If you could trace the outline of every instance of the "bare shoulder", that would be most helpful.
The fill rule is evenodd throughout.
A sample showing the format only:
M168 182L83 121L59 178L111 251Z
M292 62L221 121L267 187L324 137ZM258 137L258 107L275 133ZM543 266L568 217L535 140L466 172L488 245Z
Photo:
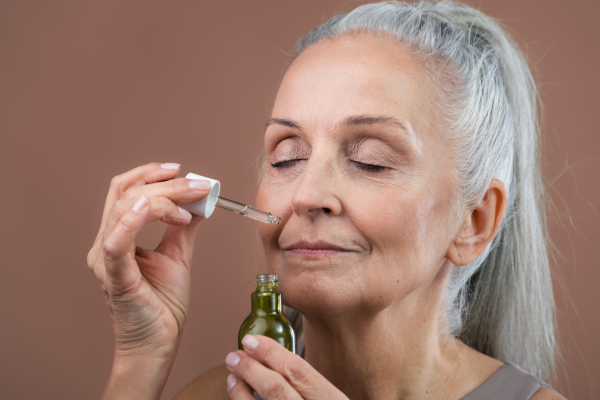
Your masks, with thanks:
M204 372L188 384L175 396L174 400L231 400L228 393L226 380L229 373L224 363Z
M567 400L561 394L554 390L550 388L546 387L542 387L529 399L532 400Z

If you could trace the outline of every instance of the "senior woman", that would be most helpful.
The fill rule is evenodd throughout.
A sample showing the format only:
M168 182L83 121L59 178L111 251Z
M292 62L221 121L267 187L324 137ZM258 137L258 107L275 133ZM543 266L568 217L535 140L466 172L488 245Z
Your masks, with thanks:
M177 399L254 399L250 385L262 399L556 399L563 398L546 384L554 367L554 305L546 251L543 199L538 165L536 105L537 91L522 55L495 21L464 5L449 2L408 4L392 2L364 5L345 15L337 16L302 38L281 83L264 137L265 158L256 205L283 218L280 225L260 225L269 271L278 274L285 302L301 316L305 351L298 357L264 336L246 336L243 350L228 354L224 364L204 373L182 390ZM174 360L186 320L193 241L201 220L177 206L201 200L208 194L207 182L173 179L180 170L177 164L148 164L112 179L99 234L87 260L104 290L114 323L116 346L113 368L102 398L158 399ZM159 219L168 224L164 239L154 252L135 247L135 237L144 224Z

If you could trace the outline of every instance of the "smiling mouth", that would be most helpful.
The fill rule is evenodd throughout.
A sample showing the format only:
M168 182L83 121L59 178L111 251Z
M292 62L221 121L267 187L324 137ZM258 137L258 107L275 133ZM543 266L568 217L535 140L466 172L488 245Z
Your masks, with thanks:
M283 249L286 253L294 255L309 257L324 257L348 254L356 251L322 241L313 242L301 241L293 244Z

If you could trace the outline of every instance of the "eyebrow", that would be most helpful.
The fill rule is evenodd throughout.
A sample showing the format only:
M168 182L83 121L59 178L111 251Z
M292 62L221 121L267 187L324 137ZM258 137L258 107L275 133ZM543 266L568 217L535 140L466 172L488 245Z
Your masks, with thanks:
M288 127L299 130L301 130L301 128L300 124L292 120L287 119L275 118L271 118L266 121L265 125L265 129L274 124L280 125Z
M347 127L365 125L385 124L399 127L409 134L419 149L421 148L421 144L414 132L408 121L405 123L391 116L381 115L383 116L358 115L347 117L342 124ZM302 130L300 123L290 119L276 118L269 118L265 124L265 129L274 124L280 125L298 130Z
M343 124L346 126L364 125L383 124L390 124L398 126L404 130L409 131L404 123L393 117L389 116L376 116L360 115L347 117Z

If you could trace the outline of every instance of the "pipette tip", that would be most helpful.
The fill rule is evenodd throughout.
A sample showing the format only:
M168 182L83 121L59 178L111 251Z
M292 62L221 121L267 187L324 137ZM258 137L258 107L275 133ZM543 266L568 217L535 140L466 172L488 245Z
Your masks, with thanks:
M280 224L281 218L277 217L270 213L258 210L248 205L230 200L219 196L217 199L216 206L227 210L232 211L249 218L262 222L267 223Z

